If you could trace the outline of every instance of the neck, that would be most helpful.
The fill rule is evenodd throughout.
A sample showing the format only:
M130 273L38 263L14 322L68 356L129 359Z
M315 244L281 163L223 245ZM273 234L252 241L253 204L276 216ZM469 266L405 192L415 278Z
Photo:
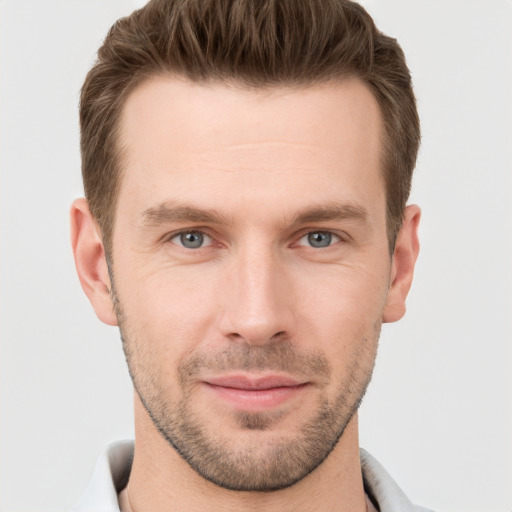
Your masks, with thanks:
M364 491L359 456L359 449L356 413L347 426L343 435L334 449L323 463L299 482L285 489L269 492L243 492L224 489L206 480L195 472L157 431L136 394L135 401L135 454L128 487L130 502L133 512L148 510L159 512L170 510L192 512L208 510L219 512L272 510L278 512L310 512L327 510L341 512L362 512L366 510Z

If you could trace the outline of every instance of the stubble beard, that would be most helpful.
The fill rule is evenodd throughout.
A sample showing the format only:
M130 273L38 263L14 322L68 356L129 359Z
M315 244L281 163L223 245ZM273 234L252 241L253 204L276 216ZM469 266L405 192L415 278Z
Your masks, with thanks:
M136 391L154 425L163 437L200 476L222 488L239 491L268 492L289 487L301 480L318 467L334 449L361 402L371 379L380 329L380 323L376 326L374 339L363 337L357 346L344 380L339 384L335 398L331 400L324 396L319 402L314 413L294 436L272 435L269 440L265 437L280 420L280 412L259 413L239 412L233 414L233 421L243 434L259 432L260 436L240 447L232 442L232 438L209 428L208 419L195 412L193 405L194 379L199 369L228 370L279 370L293 374L298 372L328 381L332 370L324 354L299 352L289 341L281 340L260 346L236 343L218 354L194 354L180 364L178 370L181 397L177 403L171 400L155 371L158 366L157 361L149 361L141 349L147 344L134 338L117 299L115 303L128 368Z

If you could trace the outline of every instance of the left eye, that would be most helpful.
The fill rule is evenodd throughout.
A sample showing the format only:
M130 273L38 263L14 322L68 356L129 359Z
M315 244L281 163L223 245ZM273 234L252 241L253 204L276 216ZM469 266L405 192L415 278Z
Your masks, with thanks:
M185 232L179 233L171 238L171 242L181 246L188 249L197 249L209 244L212 242L211 238L207 235L199 231L189 231Z
M314 231L316 232L311 232L303 236L299 241L299 245L308 245L314 248L324 248L329 246L340 241L340 237L332 233L328 232L318 231Z

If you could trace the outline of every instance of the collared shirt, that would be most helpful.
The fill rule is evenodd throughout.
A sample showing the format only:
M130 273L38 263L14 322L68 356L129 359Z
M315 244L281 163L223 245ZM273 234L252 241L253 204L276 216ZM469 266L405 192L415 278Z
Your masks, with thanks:
M121 441L111 445L102 455L97 462L93 476L85 492L70 512L121 512L118 498L119 494L127 484L133 459L134 441ZM406 496L380 464L365 450L360 449L361 464L366 495L380 512L433 512L428 509L414 505Z

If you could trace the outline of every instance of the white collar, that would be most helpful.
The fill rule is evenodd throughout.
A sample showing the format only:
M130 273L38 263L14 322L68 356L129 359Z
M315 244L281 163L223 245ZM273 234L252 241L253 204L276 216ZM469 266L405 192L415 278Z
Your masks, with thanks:
M96 465L93 476L85 492L70 512L120 512L118 500L118 493L127 485L133 459L134 441L119 441L109 446L99 459ZM413 505L403 492L376 459L363 449L360 449L360 454L364 485L366 492L381 512L432 512L427 509Z

